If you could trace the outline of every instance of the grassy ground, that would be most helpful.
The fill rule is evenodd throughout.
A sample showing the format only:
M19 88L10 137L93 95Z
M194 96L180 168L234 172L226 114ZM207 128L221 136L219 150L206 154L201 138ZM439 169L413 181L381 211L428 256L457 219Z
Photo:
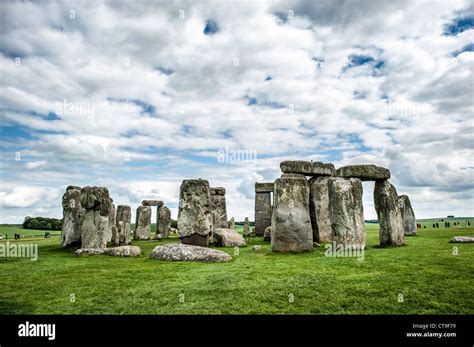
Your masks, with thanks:
M149 260L148 256L155 245L177 241L176 236L164 241L150 241L132 242L142 248L144 256L140 258L119 258L107 256L76 257L71 250L64 250L59 246L60 236L55 236L49 240L30 238L20 242L35 242L39 248L39 257L36 262L23 258L0 258L0 314L77 314L281 314L286 313L311 314L474 314L474 244L449 244L449 239L455 235L474 235L474 227L450 228L432 229L428 221L427 228L418 231L419 235L406 238L407 246L394 248L379 248L378 243L378 224L367 224L368 238L364 259L324 257L324 246L304 254L275 254L270 252L270 244L259 238L252 239L249 246L241 248L238 256L232 248L223 249L235 258L229 263L178 263ZM252 244L262 244L261 251L252 251Z

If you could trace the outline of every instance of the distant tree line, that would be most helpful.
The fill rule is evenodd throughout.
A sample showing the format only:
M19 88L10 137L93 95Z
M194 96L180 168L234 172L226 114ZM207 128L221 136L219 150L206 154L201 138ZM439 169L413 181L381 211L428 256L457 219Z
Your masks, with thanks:
M27 216L24 221L22 225L23 229L46 230L61 230L62 228L63 220L61 219L50 218L38 217L31 217Z

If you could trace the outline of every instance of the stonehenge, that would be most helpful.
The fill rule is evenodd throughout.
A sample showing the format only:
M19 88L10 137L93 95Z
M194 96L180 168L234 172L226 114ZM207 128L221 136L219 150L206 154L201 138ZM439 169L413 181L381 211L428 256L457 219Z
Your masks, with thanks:
M272 206L271 195L274 189L274 183L255 183L255 236L263 236L266 228L271 225L272 210Z
M391 175L389 169L370 164L364 165L348 165L336 169L333 164L318 162L295 160L281 161L280 168L283 174L274 183L255 183L255 228L257 236L264 236L265 240L271 239L273 251L300 251L310 249L304 244L309 244L307 218L308 214L310 219L311 242L340 244L356 248L365 248L365 225L362 198L362 181L375 181L374 200L380 225L379 240L381 246L392 245L396 246L404 244L404 235L416 235L416 219L408 196L404 195L398 196L395 188L389 181ZM306 190L304 181L309 185L309 202L306 207ZM294 211L288 208L290 201L294 206L297 201L298 208ZM271 237L264 231L271 226ZM272 193L273 193L273 204L269 207ZM269 223L269 214L273 215ZM297 237L305 234L301 240Z
M273 182L255 182L255 228L250 229L249 217L245 217L242 235L235 230L235 219L227 220L226 191L225 187L211 187L208 180L200 179L184 179L180 186L177 225L176 233L182 246L171 246L160 249L163 254L154 257L173 260L175 256L167 254L172 250L183 253L182 258L186 258L185 253L195 247L209 247L210 241L221 247L246 246L245 237L252 235L263 237L264 241L270 241L272 252L299 252L310 251L321 243L328 243L353 248L364 248L366 243L364 213L362 198L363 190L362 181L375 181L373 196L375 208L380 226L379 241L381 246L403 246L405 236L416 235L416 219L409 197L405 195L398 195L396 188L389 181L391 175L388 169L373 165L348 165L336 169L332 163L287 160L280 163L281 176ZM106 251L108 242L120 247L129 246L131 242L131 208L127 205L115 206L107 188L68 186L62 198L63 214L61 246L80 245L81 249L77 254L113 254L127 256L128 248L118 248L112 251ZM155 240L167 238L171 231L171 211L162 200L143 200L137 208L134 240L151 240L151 225L152 207L157 206L156 226L157 230Z
M271 226L271 244L273 252L298 252L311 250L313 246L313 242L311 222L309 211L309 195L310 193L309 184L304 175L292 173L284 173L275 181L274 190L274 202Z
M150 206L146 205L142 205L137 207L136 214L136 219L134 235L134 240L149 240L151 237L151 219L152 211Z
M198 179L188 179L183 181L180 187L178 221L178 235L184 245L185 244L208 247L209 245L209 239L212 229L212 204L210 196L210 188L208 180Z

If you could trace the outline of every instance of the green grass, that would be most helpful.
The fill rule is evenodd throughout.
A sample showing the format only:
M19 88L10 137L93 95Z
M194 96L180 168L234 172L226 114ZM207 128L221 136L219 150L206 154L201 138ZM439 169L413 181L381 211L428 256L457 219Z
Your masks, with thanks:
M142 248L145 256L137 258L121 258L105 256L77 257L72 250L64 250L59 246L60 236L45 240L40 238L27 240L39 244L39 257L36 262L23 258L0 258L0 314L286 314L474 314L474 244L449 244L449 239L455 235L474 235L474 228L433 229L429 227L418 231L419 235L406 238L406 247L380 248L378 244L378 224L367 224L368 238L364 259L324 257L324 246L303 254L276 254L270 252L270 244L256 237L229 263L196 263L156 261L147 258L154 246L179 240L175 236L163 241L150 241L132 242ZM252 250L252 244L262 244L262 250L257 252ZM233 248L219 248L233 255ZM453 255L453 247L457 247L458 255ZM75 294L75 302L70 302L71 294ZM403 302L399 302L399 294L403 294ZM288 302L292 294L295 302Z

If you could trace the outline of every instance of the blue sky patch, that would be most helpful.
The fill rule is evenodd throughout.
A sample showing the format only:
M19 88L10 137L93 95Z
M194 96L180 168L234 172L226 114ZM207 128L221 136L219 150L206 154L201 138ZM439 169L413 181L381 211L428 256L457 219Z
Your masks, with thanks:
M216 33L220 30L218 25L216 21L212 19L208 19L207 21L206 19L205 29L204 27L203 33L206 35L212 35Z
M454 36L467 30L474 28L474 16L468 16L466 17L461 17L454 19L452 23L450 24L445 25L444 31L444 35L450 36Z
M452 53L453 58L454 57L456 57L460 54L464 52L473 52L474 50L474 43L472 43L468 45L459 50Z

